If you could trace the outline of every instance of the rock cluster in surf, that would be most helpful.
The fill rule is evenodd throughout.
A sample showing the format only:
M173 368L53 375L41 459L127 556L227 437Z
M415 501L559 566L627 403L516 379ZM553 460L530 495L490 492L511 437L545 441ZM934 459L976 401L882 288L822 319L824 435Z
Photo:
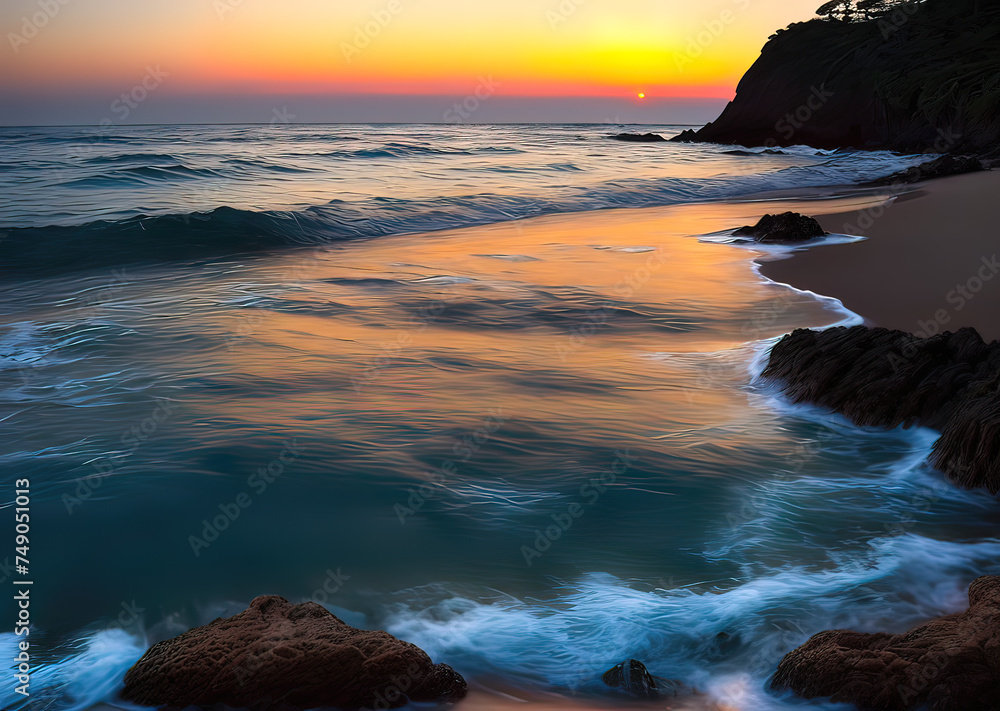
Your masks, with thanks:
M969 607L967 611L933 620L902 634L864 633L842 630L821 632L785 656L772 680L772 688L779 690L789 689L806 698L830 697L834 702L849 703L867 711L904 711L925 707L935 711L988 711L1000 708L1000 576L988 576L974 580L969 589Z
M885 177L861 184L867 187L873 187L906 184L967 173L983 171L986 167L981 159L971 156L961 156L946 155Z
M347 625L320 605L310 602L294 605L274 595L255 598L247 610L228 619L220 619L153 646L126 674L122 699L145 706L176 707L225 705L229 707L289 711L319 707L358 708L396 708L411 702L438 702L459 700L467 694L466 681L448 665L434 664L425 652L384 632L358 630Z
M735 231L732 236L750 238L760 243L778 244L804 242L827 234L815 219L793 212L787 212L774 215L769 214L765 215L753 226L745 226Z
M653 676L642 662L634 659L629 659L616 665L602 675L602 680L606 685L618 689L635 698L653 699L676 696L689 690L683 683L659 677Z
M968 328L924 338L901 331L858 326L817 331L799 329L786 336L772 348L764 377L778 381L786 394L795 402L821 405L844 415L857 425L890 428L898 426L924 425L942 431L929 461L959 486L984 487L995 494L1000 490L1000 342L986 344L975 329Z
M643 142L647 143L654 142L666 142L667 140L663 136L653 133L639 134L625 133L622 133L611 136L611 139L628 142Z

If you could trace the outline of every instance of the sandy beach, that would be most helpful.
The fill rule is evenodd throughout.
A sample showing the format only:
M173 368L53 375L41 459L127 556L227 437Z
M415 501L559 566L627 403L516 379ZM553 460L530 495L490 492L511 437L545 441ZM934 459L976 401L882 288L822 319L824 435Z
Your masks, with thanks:
M872 324L927 335L968 326L976 327L987 341L1000 338L1000 321L995 317L1000 309L1000 284L994 201L1000 193L1000 172L993 171L952 177L917 185L884 204L869 204L857 210L815 215L827 231L864 235L867 240L845 245L822 246L795 254L792 258L763 264L762 274L776 281L840 299L846 307L865 317Z

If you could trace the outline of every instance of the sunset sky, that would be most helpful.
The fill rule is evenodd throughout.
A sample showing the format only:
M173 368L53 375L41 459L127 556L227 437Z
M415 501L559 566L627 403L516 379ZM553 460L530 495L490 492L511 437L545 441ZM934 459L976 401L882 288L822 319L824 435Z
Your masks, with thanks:
M295 105L310 114L336 113L338 101L352 120L382 120L398 111L400 120L422 120L406 114L445 115L453 101L478 95L480 103L517 108L516 113L538 108L537 120L574 120L548 115L557 106L658 115L668 122L685 107L702 107L710 114L732 94L736 84L773 30L813 16L817 0L339 0L7 0L0 8L4 36L0 96L5 106L3 122L86 123L104 116L121 123L192 120L268 120L258 112ZM111 105L124 93L136 104L127 111Z

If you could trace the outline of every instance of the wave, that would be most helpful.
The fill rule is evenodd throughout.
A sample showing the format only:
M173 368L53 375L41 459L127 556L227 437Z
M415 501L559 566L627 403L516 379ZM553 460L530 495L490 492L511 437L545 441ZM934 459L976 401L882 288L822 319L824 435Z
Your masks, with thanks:
M819 570L789 566L752 579L720 580L682 588L633 584L604 573L589 574L576 582L563 584L552 600L524 600L497 592L490 594L432 585L398 593L407 603L388 604L380 627L424 649L432 658L452 665L467 678L484 683L497 678L524 690L597 698L608 694L600 679L601 673L626 658L642 659L654 674L686 682L728 708L770 711L800 707L766 691L767 680L782 656L817 632L830 628L902 629L945 612L965 609L967 584L1000 556L1000 539L955 544L910 534L873 540L869 554ZM132 633L113 627L81 635L61 658L39 665L32 673L32 702L53 711L85 711L103 703L124 709L139 708L118 699L125 673L160 634ZM18 638L7 632L0 636L0 655L14 660ZM9 685L0 695L4 708L17 709L22 700ZM364 616L330 607L352 624L367 626ZM226 616L246 606L225 604ZM819 702L813 708L844 708Z
M104 155L91 157L84 160L84 164L103 165L115 165L121 163L127 163L140 162L147 165L156 165L160 164L173 165L178 164L178 158L172 154L164 153L135 152L137 153L126 153L111 155Z
M383 158L404 158L439 156L471 156L479 154L500 153L506 154L523 153L520 149L504 147L479 147L470 149L438 148L416 144L390 142L376 148L365 148L353 150L328 151L319 153L296 153L291 155L305 157L354 158L360 159Z
M432 587L406 591L407 603L394 608L385 627L389 632L413 643L472 678L499 676L527 689L560 689L568 693L601 694L600 673L628 657L643 660L653 673L698 687L723 703L733 703L729 686L742 677L742 691L755 694L757 701L739 708L780 708L779 700L765 693L767 679L782 656L817 632L833 628L876 629L886 625L901 628L966 606L965 587L1000 554L1000 540L987 540L976 543L950 543L910 535L873 541L870 555L823 570L788 568L742 582L691 589L642 589L608 574L593 574L564 588L561 595L550 602L526 601L497 593L491 603ZM871 598L881 599L881 609L872 610Z
M72 179L59 184L73 186L108 185L113 186L123 183L146 183L158 181L195 180L201 178L214 178L225 177L216 170L192 168L176 162L162 165L145 165L114 169L108 172Z
M645 207L732 199L773 190L850 184L887 174L919 161L917 157L888 154L824 154L817 166L814 149L794 147L793 151L813 152L812 165L787 165L787 159L751 175L725 175L725 163L716 177L625 177L592 183L539 186L552 179L511 177L518 187L512 194L493 182L484 193L406 198L358 192L359 198L288 209L259 210L222 206L203 212L160 213L125 204L96 213L114 217L75 225L11 225L0 243L0 280L109 265L196 259L218 255L247 253L299 244L322 244L341 240L435 231L552 214L625 207ZM190 192L201 180L215 183L207 194L218 194L218 179L235 180L234 189L251 179L264 182L284 179L266 174L332 171L319 160L332 155L360 157L359 165L378 157L412 159L417 167L421 158L519 150L489 145L431 146L392 140L376 148L308 154L314 162L283 164L282 159L234 155L210 167L193 167L158 149L88 159L84 166L103 164L106 169L96 174L74 167L55 174L68 192L86 188L98 195L120 190L124 194L136 194L156 205L165 187ZM545 161L527 165L487 165L485 160L450 169L460 180L462 169L470 176L458 184L474 186L483 174L509 173L550 174L586 173L588 168L577 161ZM678 148L675 163L698 162L707 156ZM31 224L33 218L21 211L18 218ZM73 219L56 211L55 219ZM711 148L717 155L725 146Z
M325 236L335 239L348 237L349 229L338 235L333 225L321 225L305 214L256 212L220 207L210 212L149 217L144 215L115 221L100 220L80 226L55 226L12 229L0 244L0 278L21 278L102 266L188 259L228 252L235 253L266 249L303 241L304 230L309 226L318 242Z

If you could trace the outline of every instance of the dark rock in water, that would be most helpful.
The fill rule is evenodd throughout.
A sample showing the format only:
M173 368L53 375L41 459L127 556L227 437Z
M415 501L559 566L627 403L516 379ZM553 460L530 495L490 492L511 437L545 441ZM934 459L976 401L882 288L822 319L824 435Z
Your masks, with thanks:
M779 150L770 149L766 149L762 151L737 150L725 151L722 153L725 155L748 156L775 155L788 155L784 152Z
M942 432L929 461L960 486L984 487L995 494L1000 490L1000 342L986 343L973 328L926 337L885 329L860 326L815 331L800 329L786 336L773 347L763 377L780 381L786 394L796 403L810 403L836 410L858 425L888 428L899 426L926 425Z
M866 711L907 711L918 708L927 708L933 711L995 711L1000 708L1000 577L989 576L976 579L969 588L970 608L965 612L936 619L899 635L880 633L869 634L840 630L819 633L783 658L771 683L775 690L789 689L806 698L830 697L832 701L852 704Z
M936 159L894 174L862 184L871 187L914 183L932 179L985 170L984 162L977 157L945 155Z
M739 83L735 96L716 120L697 131L686 131L672 140L775 147L802 144L824 149L841 147L894 150L910 153L932 152L986 153L1000 145L1000 86L995 79L1000 73L1000 1L978 0L974 3L949 0L881 4L894 9L871 12L871 19L862 21L862 13L855 13L850 22L818 19L789 26L773 35Z
M610 137L613 139L628 142L666 142L667 139L658 134L652 133L641 134L621 133Z
M639 698L651 698L674 697L686 690L686 686L680 682L669 680L651 675L643 663L634 659L629 659L617 665L603 674L601 679L610 687L621 689L630 695Z
M692 129L685 129L675 136L668 140L672 142L699 142L698 134L699 133Z
M796 243L823 236L827 234L815 219L791 211L776 215L767 214L763 216L755 226L745 226L734 232L732 236L753 238L756 242L766 243Z
M411 702L454 701L466 696L466 681L447 665L433 663L421 649L381 631L364 631L352 628L319 605L311 602L294 605L279 596L262 596L253 600L247 610L228 619L220 619L153 646L127 673L121 698L144 706L175 707L225 705L229 707L289 711L319 707L356 708L396 708Z

